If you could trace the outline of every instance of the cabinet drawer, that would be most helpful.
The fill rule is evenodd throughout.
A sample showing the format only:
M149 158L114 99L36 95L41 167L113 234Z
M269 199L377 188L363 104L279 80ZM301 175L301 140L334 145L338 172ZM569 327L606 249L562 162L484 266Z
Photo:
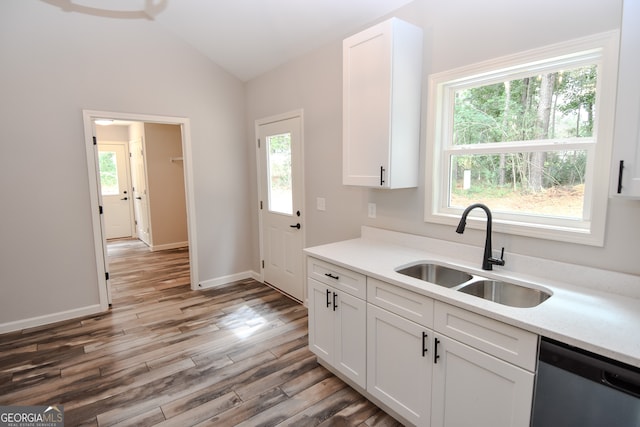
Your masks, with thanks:
M391 312L429 328L432 328L433 322L433 313L434 301L430 298L405 289L391 284L368 277L367 280L367 301L373 304L386 309Z
M336 265L310 257L308 257L307 272L308 276L322 283L327 284L337 289L362 299L366 299L366 276L364 275Z
M538 339L537 335L511 325L437 301L435 304L434 325L435 330L457 340L501 359L528 370L534 373L536 363Z

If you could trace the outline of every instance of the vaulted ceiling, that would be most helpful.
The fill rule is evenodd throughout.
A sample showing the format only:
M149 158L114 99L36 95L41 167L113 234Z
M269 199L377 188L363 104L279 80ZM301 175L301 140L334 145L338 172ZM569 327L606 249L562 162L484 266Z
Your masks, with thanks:
M342 38L413 0L41 0L68 11L109 17L115 19L150 19L167 29L193 46L219 65L245 82L296 57L328 43Z

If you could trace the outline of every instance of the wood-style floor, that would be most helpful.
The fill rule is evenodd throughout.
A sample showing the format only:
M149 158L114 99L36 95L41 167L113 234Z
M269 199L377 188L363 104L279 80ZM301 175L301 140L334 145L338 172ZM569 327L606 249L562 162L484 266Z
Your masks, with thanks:
M0 335L0 405L64 405L65 426L160 425L268 426L281 425L308 426L395 426L399 424L321 366L308 348L306 307L251 279L201 291L191 291L189 284L188 250L180 249L152 253L136 240L111 242L108 249L114 307L108 313L9 334Z

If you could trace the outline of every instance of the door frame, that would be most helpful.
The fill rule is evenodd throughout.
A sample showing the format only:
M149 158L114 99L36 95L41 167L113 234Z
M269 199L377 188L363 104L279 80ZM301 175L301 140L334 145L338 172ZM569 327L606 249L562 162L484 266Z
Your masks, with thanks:
M301 159L300 172L300 183L303 189L301 197L302 213L301 219L306 219L306 193L305 188L304 147L304 120L303 109L297 109L288 112L255 120L254 130L256 159L258 207L259 234L260 280L264 284L264 268L261 267L265 252L264 243L263 209L260 208L260 202L265 200L262 189L263 172L260 165L260 155L258 143L260 126L271 123L296 118L300 118L300 155ZM302 302L306 307L308 298L308 291L307 286L303 286L303 298ZM306 227L302 227L302 247L306 247ZM306 263L303 256L301 270L303 277L303 281L306 276ZM307 221L302 221L305 226Z
M84 127L90 202L98 286L100 306L103 311L108 309L111 303L110 289L106 274L108 265L103 217L100 213L102 198L100 192L97 147L95 143L95 119L107 119L179 125L181 129L186 203L191 289L196 290L199 283L197 261L197 237L194 183L192 164L192 148L190 122L189 118L106 111L88 110L82 110Z

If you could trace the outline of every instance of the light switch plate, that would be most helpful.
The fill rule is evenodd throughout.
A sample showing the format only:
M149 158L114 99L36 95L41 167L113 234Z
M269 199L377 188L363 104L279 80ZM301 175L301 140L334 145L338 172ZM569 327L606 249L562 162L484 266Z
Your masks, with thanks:
M325 211L326 209L325 198L319 197L317 199L317 210L321 211Z
M371 218L376 218L376 204L374 203L368 203L368 217Z

